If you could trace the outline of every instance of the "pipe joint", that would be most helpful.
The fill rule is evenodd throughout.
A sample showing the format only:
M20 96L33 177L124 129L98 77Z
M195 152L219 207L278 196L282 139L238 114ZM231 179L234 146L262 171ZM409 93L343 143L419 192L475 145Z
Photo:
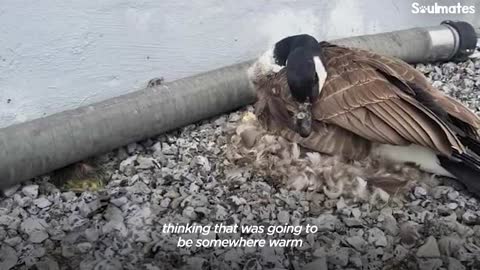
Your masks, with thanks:
M475 30L473 26L467 22L461 21L454 21L446 20L441 23L441 25L449 28L453 35L454 39L454 50L451 59L460 60L465 60L469 56L474 53L476 47L477 41L477 35Z

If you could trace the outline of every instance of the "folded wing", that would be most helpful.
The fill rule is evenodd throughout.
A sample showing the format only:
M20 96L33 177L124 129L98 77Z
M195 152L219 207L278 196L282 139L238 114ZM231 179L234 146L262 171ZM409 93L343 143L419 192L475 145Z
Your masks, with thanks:
M458 138L456 129L468 130L474 137L478 123L478 118L460 103L454 102L429 85L426 79L409 66L395 59L381 56L361 50L349 49L333 46L329 46L324 49L327 61L328 77L323 89L320 100L315 104L314 117L318 121L337 125L362 137L374 142L398 145L418 144L432 149L446 156L451 156L453 152L462 154L466 148ZM462 125L455 124L450 118L457 119Z

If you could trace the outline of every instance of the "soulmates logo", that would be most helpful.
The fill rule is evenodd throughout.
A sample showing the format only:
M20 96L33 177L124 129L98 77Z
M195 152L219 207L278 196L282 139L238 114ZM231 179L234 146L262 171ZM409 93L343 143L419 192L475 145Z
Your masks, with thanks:
M465 6L460 3L458 3L455 5L450 5L446 6L444 5L440 5L436 2L432 5L420 5L419 3L415 2L413 3L412 4L412 13L415 14L470 14L474 14L475 12L475 6Z

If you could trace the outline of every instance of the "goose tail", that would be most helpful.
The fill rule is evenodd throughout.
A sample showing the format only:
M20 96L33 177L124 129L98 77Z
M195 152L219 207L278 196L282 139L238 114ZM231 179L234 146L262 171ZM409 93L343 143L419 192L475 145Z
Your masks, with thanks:
M470 147L466 152L461 154L455 153L450 157L438 156L439 164L458 179L457 180L464 184L466 188L476 196L480 198L480 158L479 153L471 149L479 150L480 148L475 148L480 145L479 142L475 142L475 147ZM468 145L472 143L462 142Z

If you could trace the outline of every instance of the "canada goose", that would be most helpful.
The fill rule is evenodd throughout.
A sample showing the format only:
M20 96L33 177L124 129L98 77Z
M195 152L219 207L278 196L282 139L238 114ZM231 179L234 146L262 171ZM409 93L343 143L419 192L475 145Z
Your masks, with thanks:
M431 85L423 75L408 64L398 59L363 50L338 46L325 42L312 44L313 37L306 35L298 35L283 39L263 55L248 69L248 75L257 92L257 101L255 105L255 113L264 128L291 141L297 142L305 148L331 155L339 155L351 160L360 160L370 156L399 163L414 163L426 172L459 179L472 193L480 195L480 137L478 131L480 127L480 119L461 103L445 95ZM313 71L315 80L311 81Z

